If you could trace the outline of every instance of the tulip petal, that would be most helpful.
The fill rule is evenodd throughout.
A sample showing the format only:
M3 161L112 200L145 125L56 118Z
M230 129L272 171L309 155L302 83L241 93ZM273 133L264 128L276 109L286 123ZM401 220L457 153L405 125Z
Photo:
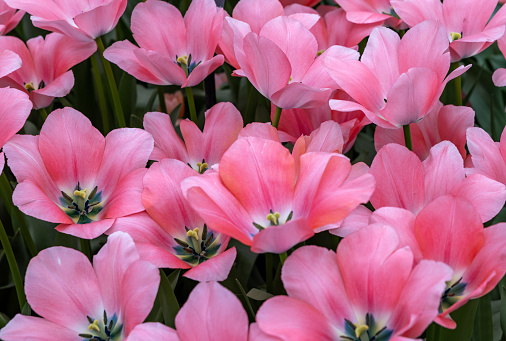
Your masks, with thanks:
M78 336L78 332L69 329L65 327L54 323L42 318L22 315L18 313L5 327L0 330L0 337L4 340L26 340L49 341L60 338L70 341L81 341L83 338Z
M171 121L170 116L159 112L147 112L144 117L144 129L153 136L155 143L155 150L159 150L159 154L163 153L164 157L175 159L185 162L189 161L188 153L187 153L185 145L175 131ZM155 159L156 161L160 161L160 159Z
M234 246L226 251L216 256L211 258L187 271L183 276L192 280L200 282L213 282L224 281L228 276L236 258L237 252Z
M181 340L175 330L160 323L156 322L148 322L137 325L130 333L128 337L128 341L137 341L154 340L177 341Z
M314 235L314 231L309 225L306 218L299 218L297 219L293 219L286 223L278 226L272 226L264 229L259 232L253 237L253 241L251 247L251 252L262 253L276 253L278 254L286 251L295 245L309 238Z

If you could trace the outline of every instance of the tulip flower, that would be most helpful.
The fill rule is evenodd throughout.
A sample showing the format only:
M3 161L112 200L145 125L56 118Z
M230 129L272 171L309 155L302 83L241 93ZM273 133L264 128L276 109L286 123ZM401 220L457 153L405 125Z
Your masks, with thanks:
M437 315L441 296L445 288L445 281L450 280L452 272L448 266L440 262L423 260L414 266L412 250L399 244L399 238L392 227L375 223L343 239L335 252L322 247L312 246L305 246L293 252L286 261L282 269L281 277L288 296L276 296L266 301L258 311L255 324L250 327L250 340L413 340L419 337Z
M17 132L22 128L32 109L32 104L29 100L27 95L22 92L15 89L5 88L0 88L0 122L2 122L2 126L0 128L0 148ZM2 173L5 161L4 154L0 151L0 174Z
M157 268L148 262L139 259L134 243L126 233L117 233L110 236L105 246L94 257L92 265L85 255L73 249L62 247L53 247L43 250L31 260L26 271L25 288L28 302L33 310L41 317L25 316L18 313L0 332L0 338L6 341L56 339L62 339L71 341L124 340L136 326L144 321L152 308L158 289L160 278Z
M218 171L187 179L182 182L183 193L192 207L203 219L209 228L230 236L251 247L253 252L267 252L282 253L298 243L312 236L315 230L323 230L325 226L342 220L352 210L361 203L367 202L374 187L374 182L371 176L367 174L346 182L352 169L349 159L339 154L318 152L306 153L300 157L300 172L297 178L295 159L280 143L272 140L255 137L245 137L237 140L222 157Z
M137 79L148 83L160 85L180 85L184 87L190 87L198 84L224 62L224 56L218 55L213 57L216 47L221 36L224 10L217 7L214 0L193 0L184 18L175 6L163 1L149 1L139 3L132 12L131 27L135 41L139 44L139 48L127 40L115 43L105 51L104 57Z
M18 25L25 13L25 11L20 11L8 6L4 0L0 0L0 35L5 35L15 28Z
M502 9L492 17L498 2L497 0L476 0L466 1L465 6L461 1L455 0L445 0L441 2L440 0L392 0L391 5L399 17L407 24L412 27L426 20L434 20L440 22L444 27L448 39L452 62L456 62L475 55L481 52L502 36L504 32L506 21L506 9Z
M501 87L506 86L506 69L504 68L499 68L493 72L492 80L497 87ZM497 42L499 48L503 55L503 56L506 55L506 35L502 34L504 35L498 39Z
M448 41L443 27L433 21L426 21L412 28L400 39L397 33L384 27L374 29L370 37L360 62L355 60L344 61L331 57L324 59L323 64L336 83L356 101L338 100L330 100L330 109L347 112L361 110L376 125L386 128L396 128L418 121L428 114L437 104L447 82L465 72L470 66L465 67L461 66L447 76L450 66L450 56L448 51Z
M410 124L412 140L413 151L422 161L429 156L430 149L438 143L446 140L451 142L457 147L463 159L467 157L467 152L465 148L466 140L466 130L474 125L474 118L475 114L472 108L464 106L442 105L440 102L434 109L427 114L423 120ZM390 143L405 145L403 129L388 129L380 127L376 127L374 138L374 143L377 152L384 146Z
M123 231L129 233L135 242L141 258L149 261L161 268L173 268L190 269L183 276L199 281L222 281L226 279L234 262L236 254L235 248L225 251L230 238L209 228L190 206L183 196L180 185L183 179L200 174L180 161L172 159L164 159L150 167L143 179L142 201L146 211L141 213L122 218L118 218L113 226L108 232Z
M180 122L180 128L184 141L178 136L168 115L157 112L153 112L147 113L144 117L144 127L153 137L155 141L155 146L153 152L150 157L151 160L159 161L165 158L171 158L181 160L200 173L213 166L218 164L223 154L237 138L239 132L242 128L243 124L240 112L235 108L233 104L224 102L226 103L219 103L214 106L205 113L205 123L203 132L198 128L196 124L188 120L184 120Z
M113 30L127 6L127 0L102 0L93 2L78 0L69 0L62 3L51 0L4 0L7 5L13 8L25 11L30 14L33 25L42 29L60 33L81 41L91 41Z
M63 97L69 94L74 85L74 76L70 68L86 59L96 51L96 46L94 42L82 42L57 33L51 33L44 38L40 36L28 40L26 45L19 38L7 36L0 36L0 51L12 51L19 55L22 61L21 68L0 79L0 86L4 87L8 86L22 90L29 95L35 109L45 108L50 105L55 97Z
M194 288L185 304L181 308L176 316L175 321L176 330L159 323L145 323L137 326L130 334L128 341L160 340L169 341L190 341L197 340L216 341L223 340L248 341L248 317L241 303L235 295L216 282L209 283L200 283Z
M145 167L153 146L153 138L144 130L129 128L117 129L111 132L104 138L85 116L71 108L57 109L50 114L42 127L39 136L15 135L4 147L9 166L16 177L18 182L13 195L13 202L24 213L39 219L60 224L55 228L61 232L92 240L110 228L116 218L143 211L144 208L141 201L142 179L146 171Z
M410 212L402 209L390 207L381 208L373 213L369 221L370 225L376 223L391 225L399 234L400 246L409 246L415 256L415 263L423 262L424 259L443 262L451 267L453 271L452 278L447 284L444 292L441 296L439 312L436 322L447 328L455 328L456 324L448 315L472 299L484 296L494 288L506 273L506 265L503 260L506 256L506 223L500 223L484 229L480 216L470 202L464 198L445 195L439 197L420 211L416 217Z
M345 10L347 19L351 22L359 24L375 24L380 27L385 22L392 27L396 27L402 23L393 15L392 9L390 4L390 0L334 0L338 5Z

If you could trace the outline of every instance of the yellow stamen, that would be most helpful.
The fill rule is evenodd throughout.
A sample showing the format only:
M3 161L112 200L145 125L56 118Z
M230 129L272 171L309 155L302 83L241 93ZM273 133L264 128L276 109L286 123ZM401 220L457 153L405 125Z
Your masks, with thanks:
M199 237L198 232L199 234L199 228L195 228L194 230L190 230L187 232L187 236L189 237L193 237L194 238L198 241Z
M451 32L450 34L452 41L458 40L458 39L462 38L462 35L459 33L455 32Z
M367 331L369 327L366 325L359 325L355 324L355 334L357 338L359 338L361 334Z
M198 161L197 166L199 169L199 173L202 174L203 174L206 169L208 168L208 164L204 162L204 163L199 162Z
M178 57L177 62L181 64L187 65L188 60L188 56L184 55L185 56Z
M74 192L74 196L81 197L79 198L85 199L87 190L87 188L86 188L82 190L75 190Z
M98 320L94 320L94 322L88 326L89 331L90 330L94 330L98 332L100 332L99 323L99 321Z
M29 82L31 83L26 83L25 85L25 89L29 91L31 91L36 90L33 84L33 82Z
M325 52L325 50L323 49L317 52L317 56L319 56Z
M278 225L279 223L280 214L277 212L273 213L269 213L266 218L270 221L272 225Z

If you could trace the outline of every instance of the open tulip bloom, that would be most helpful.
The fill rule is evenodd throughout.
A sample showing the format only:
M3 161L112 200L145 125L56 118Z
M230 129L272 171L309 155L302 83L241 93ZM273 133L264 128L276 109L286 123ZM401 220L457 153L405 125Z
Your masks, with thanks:
M5 328L0 330L0 339L8 341L62 339L67 341L123 341L135 326L143 322L148 315L153 305L160 280L160 276L156 267L147 261L140 260L132 239L125 233L120 232L110 236L107 243L94 258L92 266L85 255L75 250L63 247L53 247L42 251L30 261L26 274L25 287L28 301L31 307L40 317L27 316L19 314L14 317Z
M110 228L116 218L143 211L144 208L141 201L142 179L146 171L145 167L149 156L153 148L153 139L148 133L139 129L129 128L118 129L110 132L105 139L85 116L70 107L54 111L49 115L42 128L39 136L16 135L5 145L4 150L8 160L8 164L19 182L14 192L13 202L23 212L42 220L60 224L55 228L61 232L92 240Z
M15 28L21 20L25 13L24 11L17 10L14 8L10 7L6 4L4 0L0 0L0 35L5 35Z

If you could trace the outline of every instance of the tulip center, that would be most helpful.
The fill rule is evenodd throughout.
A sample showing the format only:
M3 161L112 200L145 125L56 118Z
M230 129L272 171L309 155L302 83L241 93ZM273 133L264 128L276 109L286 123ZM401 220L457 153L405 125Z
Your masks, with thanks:
M450 35L451 42L462 38L462 37L461 33L453 32L451 32Z
M374 319L373 315L368 313L366 316L364 323L354 323L349 320L345 319L345 335L341 335L339 340L360 341L387 341L391 338L393 334L393 330L387 329L386 325L382 327L378 325Z
M198 63L194 61L192 61L192 56L190 53L189 56L186 55L179 57L176 54L176 64L180 66L185 72L186 76L188 76L193 70L193 69L201 63L200 60Z
M439 312L441 313L446 310L461 299L464 293L467 283L462 283L462 277L459 280L452 284L448 284L447 287L442 296L439 308Z
M207 225L204 224L202 231L197 227L192 230L185 227L187 234L185 240L174 238L175 242L180 245L173 247L178 257L189 264L195 266L207 260L215 255L218 251L221 244L217 240L212 232L209 235Z
M33 81L30 82L25 84L24 86L26 90L30 92L36 90L43 88L45 85L44 81L41 81L38 85L34 85Z
M88 322L90 323L86 332L78 334L80 338L81 337L88 341L116 341L123 340L122 329L123 329L123 325L119 323L116 314L109 320L105 311L104 312L103 317L100 321L97 319L93 319L87 315Z
M87 188L81 189L79 182L71 195L61 190L62 197L60 197L60 201L66 214L71 217L74 223L83 224L91 222L95 219L97 214L103 209L103 204L101 201L101 192L97 192L99 188L96 186L89 194Z
M285 223L289 222L292 218L293 214L293 211L291 211L283 223L281 219L280 221L281 215L279 212L275 212L271 209L269 215L268 213L266 217L267 223L265 227L264 225L254 222L253 221L253 225L260 231L270 226L278 226Z

